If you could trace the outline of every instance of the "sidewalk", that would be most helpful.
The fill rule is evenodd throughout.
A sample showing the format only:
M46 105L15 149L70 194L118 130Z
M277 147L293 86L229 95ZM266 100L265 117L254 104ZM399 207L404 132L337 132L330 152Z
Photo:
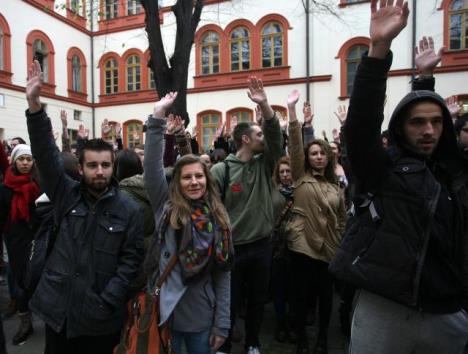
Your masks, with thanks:
M7 345L8 354L42 354L44 349L44 324L36 318L34 318L34 333L24 345L20 346L11 346L11 339L16 331L19 322L17 316L3 321ZM261 337L262 346L261 351L262 354L295 354L295 346L292 344L276 342L273 337L275 322L273 307L270 303L266 308ZM329 354L345 354L348 343L345 337L342 336L339 328L338 309L337 299L335 300L329 334ZM0 312L4 310L8 302L8 289L6 283L0 284ZM310 348L313 349L317 332L317 328L314 326L309 327ZM232 354L244 354L243 345L239 343L235 345ZM243 322L238 323L243 326Z

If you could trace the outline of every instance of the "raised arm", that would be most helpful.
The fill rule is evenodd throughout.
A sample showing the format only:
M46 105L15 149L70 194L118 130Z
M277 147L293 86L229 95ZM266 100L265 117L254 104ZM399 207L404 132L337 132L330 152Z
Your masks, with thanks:
M303 125L303 139L304 145L306 145L311 141L315 139L315 134L314 129L312 124L314 116L314 114L311 106L309 102L304 102L303 109L304 124Z
M368 56L364 56L357 72L355 80L344 131L346 136L348 153L353 173L364 189L368 191L374 189L381 179L384 172L386 155L381 145L380 134L381 127L384 117L384 106L387 76L391 65L392 57L390 51L390 47L393 40L406 26L409 13L407 1L397 0L393 6L381 1L381 7L377 9L377 0L371 0L370 48Z
M277 160L281 157L282 151L282 135L279 122L272 108L268 102L267 96L263 86L262 80L258 79L255 77L250 77L248 83L248 89L247 93L249 98L255 103L260 106L260 110L263 118L262 128L265 140L265 147L264 156L266 163L265 165L268 169L267 173L272 174Z
M145 146L144 173L145 185L155 216L156 223L158 222L162 213L163 208L168 196L168 186L166 180L163 164L164 133L166 129L166 121L165 117L166 111L172 104L177 96L177 93L170 92L163 97L155 104L153 116L148 119L147 126L147 130Z
M71 152L70 138L69 137L67 126L67 114L65 110L61 110L60 112L60 116L62 124L62 152Z
M427 90L434 91L435 81L433 74L435 68L441 60L445 47L439 49L438 53L435 52L434 47L434 42L432 37L424 37L419 41L419 47L415 47L414 53L415 57L415 65L419 76L412 81L412 91L421 90Z
M300 97L299 90L293 90L288 96L287 104L288 108L289 118L289 144L288 148L291 160L291 172L293 180L296 181L303 175L305 171L304 166L304 147L301 134L301 129L299 121L297 119L296 109L296 105Z
M43 80L43 76L39 62L36 59L29 70L28 80L26 88L26 96L28 104L28 110L26 111L28 132L31 143L31 147L32 153L38 168L41 179L41 186L49 198L54 204L57 210L65 210L68 201L69 191L75 183L71 179L66 176L52 132L52 128L50 120L43 109L40 101L40 97Z

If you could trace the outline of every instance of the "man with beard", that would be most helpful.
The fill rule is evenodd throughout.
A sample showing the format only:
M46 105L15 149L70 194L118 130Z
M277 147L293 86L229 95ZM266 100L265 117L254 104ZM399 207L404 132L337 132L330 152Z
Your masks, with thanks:
M259 354L259 334L263 316L264 305L268 299L269 278L272 252L270 242L270 237L274 224L273 210L271 193L272 189L272 174L277 161L282 153L282 135L278 119L268 102L261 80L252 77L249 81L248 97L260 106L264 118L262 127L255 123L249 122L241 122L234 128L233 137L237 148L237 152L228 156L225 161L214 165L211 171L217 182L232 224L232 232L236 255L234 268L232 272L231 299L231 328L233 328L237 308L241 301L240 296L245 283L247 305L245 321L245 346L247 354ZM229 353L231 349L230 337L219 350L220 353Z
M46 262L43 273L30 304L31 309L46 323L45 354L111 354L119 338L119 333L125 320L129 285L136 276L143 256L143 218L139 208L131 199L120 193L117 182L112 179L113 165L113 147L101 139L92 139L85 143L79 157L79 170L82 177L81 183L72 180L66 176L52 133L51 123L41 105L40 96L43 81L40 64L36 61L32 64L26 89L26 94L29 108L26 112L28 128L32 151L35 158L44 191L54 205L57 228L55 242Z

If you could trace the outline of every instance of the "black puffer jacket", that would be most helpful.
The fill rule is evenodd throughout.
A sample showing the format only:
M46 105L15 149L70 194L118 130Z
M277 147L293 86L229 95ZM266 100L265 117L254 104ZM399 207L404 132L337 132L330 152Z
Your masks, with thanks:
M468 169L465 161L457 151L456 140L450 115L442 98L432 91L415 91L408 94L396 108L389 125L391 144L389 151L384 151L381 145L380 138L387 74L391 64L391 54L384 60L364 57L357 74L345 129L349 159L353 173L356 178L356 216L350 220L343 242L330 267L332 273L360 287L409 306L416 307L428 312L449 313L458 311L461 307L468 308ZM439 105L443 111L444 128L438 146L430 160L410 153L400 132L406 111L411 104L420 101L430 101Z
M107 193L94 202L88 202L85 186L74 181L65 175L51 132L51 123L43 110L34 114L27 113L27 121L32 151L42 178L44 190L54 205L57 217L61 221L56 241L48 259L45 268L30 304L31 309L56 331L60 331L66 322L67 338L88 335L94 336L119 332L125 319L129 285L136 277L143 255L143 214L137 204L119 191L117 181L113 182Z

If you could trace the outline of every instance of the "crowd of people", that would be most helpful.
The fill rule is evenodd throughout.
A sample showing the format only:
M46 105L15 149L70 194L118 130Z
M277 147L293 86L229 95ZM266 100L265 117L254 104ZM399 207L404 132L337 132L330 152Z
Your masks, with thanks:
M256 105L254 122L239 122L232 116L230 129L220 126L209 152L199 147L194 133L187 133L183 119L169 112L178 92L169 92L157 101L146 123L145 144L124 150L120 128L103 121L100 139L89 139L89 131L80 125L76 146L69 143L66 111L61 111L62 139L60 151L50 121L41 103L42 74L39 62L31 64L26 91L28 107L26 114L30 145L19 136L0 148L0 229L8 257L7 281L11 300L5 316L18 315L20 323L11 343L21 345L33 334L31 312L45 322L45 354L111 354L119 342L127 315L127 303L138 291L159 292L160 324L170 329L172 352L180 354L184 345L188 354L232 353L232 342L243 341L246 354L262 353L260 338L265 303L273 301L276 319L275 341L295 343L297 354L328 354L328 334L335 290L339 293L341 330L350 338L350 354L468 354L468 115L462 115L455 99L444 100L436 93L433 73L444 51L435 52L432 38L423 38L414 52L418 76L412 81L412 89L394 109L387 131L381 132L386 100L386 81L392 61L391 43L407 25L408 4L402 0L371 0L370 47L358 68L348 109L341 105L335 113L342 129L332 131L333 141L315 136L313 107L305 101L300 122L296 107L301 98L296 89L286 96L288 115L283 117L272 109L261 79L249 77L247 96ZM36 284L31 286L31 250L38 237L49 236L48 254ZM311 349L306 327L317 318L318 337ZM5 352L5 339L0 325L0 352ZM168 277L159 289L158 280L169 267ZM239 319L244 318L244 330L240 328Z

